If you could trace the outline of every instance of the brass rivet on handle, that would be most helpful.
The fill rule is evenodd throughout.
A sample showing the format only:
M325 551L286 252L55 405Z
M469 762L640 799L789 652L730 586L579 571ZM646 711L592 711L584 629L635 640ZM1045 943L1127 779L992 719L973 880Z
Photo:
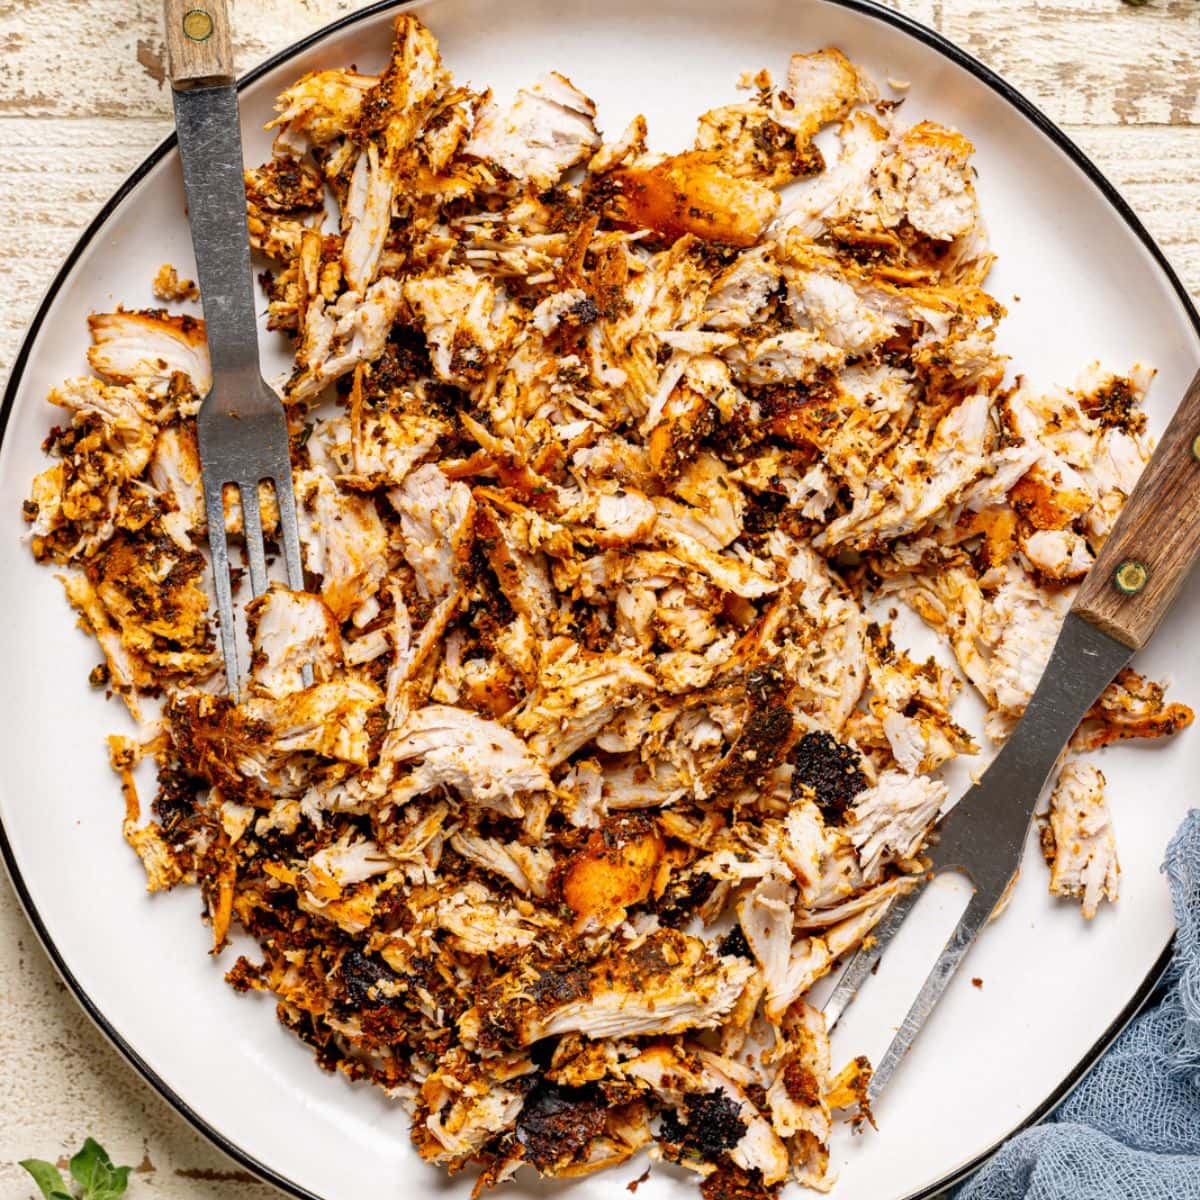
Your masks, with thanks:
M1134 595L1143 590L1150 578L1150 572L1147 566L1134 560L1126 560L1117 567L1114 574L1114 583L1118 590L1127 595Z
M1200 434L1197 434L1191 444L1191 451L1193 458L1200 462Z
M197 8L189 11L184 15L182 25L184 34L191 40L197 42L207 41L214 33L214 22L210 13L203 9Z

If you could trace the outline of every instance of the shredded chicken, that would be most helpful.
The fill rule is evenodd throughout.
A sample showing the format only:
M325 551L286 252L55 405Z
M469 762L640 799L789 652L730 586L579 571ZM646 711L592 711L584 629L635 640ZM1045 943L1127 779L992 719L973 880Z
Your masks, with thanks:
M1072 760L1063 767L1051 797L1049 814L1042 831L1042 849L1050 868L1050 891L1053 896L1080 898L1084 918L1094 917L1102 900L1117 901L1120 873L1111 818L1103 793L1106 778L1092 765Z
M294 369L286 387L305 584L244 603L251 671L238 703L223 695L194 416L212 377L202 321L163 311L93 313L88 375L53 388L45 463L24 506L32 554L61 573L70 606L99 647L91 683L126 704L140 731L109 743L124 795L123 830L155 890L198 884L218 954L236 932L258 949L228 965L232 986L271 994L280 1020L333 1066L406 1107L418 1153L447 1171L478 1170L477 1193L524 1168L569 1178L623 1162L642 1149L703 1175L705 1196L768 1200L786 1180L828 1191L833 1121L869 1121L864 1058L834 1073L823 1019L805 997L916 882L928 836L949 796L938 769L1008 735L1033 693L1077 584L1092 564L1150 452L1141 403L1153 373L1137 363L1122 376L1093 364L1067 389L1011 383L994 340L1005 311L983 288L992 262L966 137L878 100L874 84L833 47L793 55L781 84L758 72L746 99L701 114L692 146L661 155L643 115L603 142L585 85L550 71L506 101L454 81L429 30L405 12L381 75L332 68L304 76L278 97L273 157L245 173L250 237L266 261L267 325L293 341ZM1062 772L1044 830L1053 894L1080 898L1086 916L1117 895L1117 855L1099 772L1076 758ZM1105 692L1075 735L1076 755L1120 738L1173 735L1193 718L1161 685L1127 670ZM901 603L924 619L940 646L932 658L899 644ZM980 732L960 725L956 701L968 685L987 708ZM139 803L133 768L146 757L159 769L153 803ZM167 268L155 283L163 302L196 298ZM267 540L278 540L279 510L268 485L259 491ZM242 507L229 495L225 529L236 540Z

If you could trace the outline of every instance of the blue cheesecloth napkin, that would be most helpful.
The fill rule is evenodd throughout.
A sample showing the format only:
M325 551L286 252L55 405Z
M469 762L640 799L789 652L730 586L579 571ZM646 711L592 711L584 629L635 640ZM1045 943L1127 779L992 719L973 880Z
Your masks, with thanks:
M1165 980L1162 1000L1137 1017L1048 1121L1013 1138L958 1191L954 1200L1200 1200L1200 810L1193 809L1169 845L1163 869L1169 878L1178 930L1173 961Z

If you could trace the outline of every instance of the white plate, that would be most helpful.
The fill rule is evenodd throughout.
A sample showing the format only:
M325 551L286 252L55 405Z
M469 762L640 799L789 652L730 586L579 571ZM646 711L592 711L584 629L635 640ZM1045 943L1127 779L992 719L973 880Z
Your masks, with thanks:
M120 797L105 760L104 735L124 726L122 711L87 690L95 646L73 627L59 584L29 556L20 508L54 415L42 401L51 385L85 367L85 317L92 310L151 303L150 280L159 263L192 264L176 155L165 146L151 157L83 238L52 288L16 365L5 404L0 491L0 659L7 666L0 707L4 772L0 801L4 858L39 935L77 997L138 1070L189 1119L245 1165L295 1193L332 1199L467 1193L464 1179L449 1185L409 1147L406 1114L376 1091L321 1074L302 1045L276 1024L269 1000L236 996L220 979L233 957L212 962L195 891L148 899L140 866L119 835ZM790 51L836 44L876 77L912 80L906 111L961 127L976 142L981 197L1000 261L988 287L1010 310L1002 345L1033 381L1068 381L1093 358L1123 369L1139 358L1160 368L1150 407L1152 426L1160 430L1200 358L1200 324L1178 282L1141 226L1081 154L1003 83L937 37L874 5L833 0L504 0L431 0L413 6L441 38L445 59L460 79L491 84L501 98L550 67L561 70L597 100L604 128L614 134L638 111L646 112L654 149L688 145L698 113L733 98L739 72L767 65L780 75ZM1168 745L1115 747L1104 754L1124 870L1122 899L1086 927L1074 905L1051 902L1033 844L1011 910L984 937L884 1097L878 1133L836 1141L839 1200L898 1200L934 1190L1058 1100L1147 993L1173 929L1159 861L1195 785L1199 740L1186 734ZM386 58L390 14L375 7L349 18L252 73L242 90L248 157L261 162L269 148L261 128L276 92L305 70L352 62L371 70ZM880 1051L915 987L923 963L913 944L924 936L926 956L954 914L935 902L920 909L909 935L836 1033L835 1055ZM1184 635L1200 614L1200 590L1190 587L1143 659L1149 672L1175 677L1178 697L1200 700L1200 669ZM694 1181L659 1167L638 1200L695 1194ZM641 1171L640 1164L570 1185L575 1198L599 1197ZM551 1186L517 1181L508 1194L543 1193Z

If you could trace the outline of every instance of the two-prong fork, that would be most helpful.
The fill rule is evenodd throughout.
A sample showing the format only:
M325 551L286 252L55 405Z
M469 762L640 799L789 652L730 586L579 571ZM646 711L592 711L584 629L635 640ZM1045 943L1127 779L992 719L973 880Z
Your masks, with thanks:
M939 1000L979 932L1000 905L1019 868L1029 825L1040 791L1064 747L1100 693L1150 637L1169 608L1200 549L1200 374L1194 379L1078 593L1042 677L1016 729L981 779L938 824L927 853L932 866L913 890L897 899L847 966L825 1006L827 1027L835 1026L934 874L954 870L967 876L975 889L964 913L874 1073L869 1089L872 1099L881 1092Z
M212 386L196 418L210 549L228 691L236 700L241 689L224 501L224 487L234 484L240 495L245 548L253 596L258 596L269 586L258 490L263 481L273 486L289 586L296 591L304 587L286 415L279 399L261 375L238 107L226 0L166 0L166 34L179 146L212 368Z

